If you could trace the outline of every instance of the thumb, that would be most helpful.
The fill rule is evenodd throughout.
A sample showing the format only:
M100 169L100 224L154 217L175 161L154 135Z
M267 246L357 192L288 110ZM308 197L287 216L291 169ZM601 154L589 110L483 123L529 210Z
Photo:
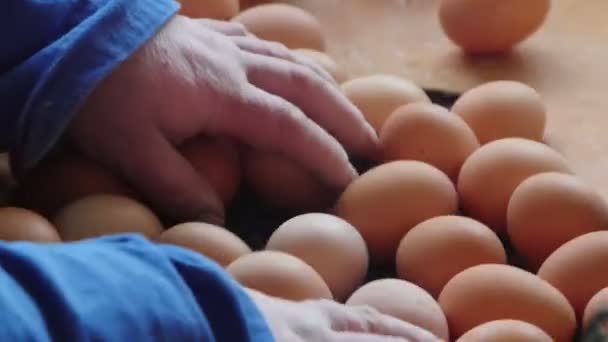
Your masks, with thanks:
M137 142L132 143L132 148L119 153L119 166L124 174L130 181L158 211L172 219L179 220L196 220L220 225L224 225L224 208L222 202L217 194L210 185L159 131L155 130L148 130L144 136L140 136Z
M397 337L416 342L438 342L442 341L429 331L412 324L382 313L368 306L334 306L330 312L330 317L332 317L332 327L334 331L344 333L359 333Z

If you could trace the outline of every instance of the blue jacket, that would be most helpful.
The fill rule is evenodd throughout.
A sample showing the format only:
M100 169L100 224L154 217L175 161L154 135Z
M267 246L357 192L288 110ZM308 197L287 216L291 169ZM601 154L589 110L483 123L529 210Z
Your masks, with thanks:
M244 291L218 265L199 255L180 248L154 244L136 235L123 235L66 244L44 245L29 243L0 243L0 341L272 341L272 336L260 313ZM24 167L32 166L42 158L59 138L79 106L99 82L157 32L180 7L174 0L0 0L0 150L15 153Z

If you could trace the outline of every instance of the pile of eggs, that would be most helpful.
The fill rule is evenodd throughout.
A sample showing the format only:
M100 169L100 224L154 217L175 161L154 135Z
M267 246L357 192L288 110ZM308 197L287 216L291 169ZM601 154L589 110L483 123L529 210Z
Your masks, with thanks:
M240 13L238 0L206 1L182 0L184 15L239 21L258 37L284 43L297 54L321 65L340 83L343 93L361 110L380 138L381 151L371 168L364 172L336 199L316 178L285 158L260 152L241 154L230 141L214 137L194 137L178 149L210 183L228 208L244 184L252 188L256 196L275 209L299 212L277 226L262 247L254 248L233 231L220 226L197 222L167 223L120 177L75 152L65 152L47 159L36 169L16 180L10 173L6 155L0 155L0 189L12 188L10 197L1 190L0 240L57 243L125 232L140 233L154 241L182 246L213 259L243 285L277 297L295 300L326 298L350 305L370 305L380 311L425 328L446 341L569 341L601 311L608 309L608 273L602 270L608 263L608 202L573 172L565 158L543 142L548 113L540 95L530 86L514 81L496 81L482 84L463 93L450 108L434 104L425 91L399 75L376 74L352 78L326 53L321 26L314 16L299 8L284 4L255 5ZM369 278L375 268L392 268L389 276ZM447 27L450 8L442 13Z

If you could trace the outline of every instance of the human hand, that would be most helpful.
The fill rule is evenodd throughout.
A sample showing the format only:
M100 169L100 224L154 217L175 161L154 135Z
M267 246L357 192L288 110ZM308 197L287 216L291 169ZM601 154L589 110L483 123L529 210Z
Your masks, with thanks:
M223 207L217 195L210 186L177 151L176 147L185 140L200 134L229 137L255 148L285 155L314 173L331 188L342 191L356 175L345 149L357 155L372 155L377 149L377 135L354 105L348 101L328 74L310 62L296 58L282 45L260 40L252 36L239 24L207 20L191 19L177 15L158 34L100 84L86 101L68 129L69 135L86 153L122 174L155 206L169 216L181 219L196 219L218 223L223 220Z
M327 300L315 300L299 302L288 301L267 296L259 292L247 289L250 296L254 301L265 318L275 338L279 342L287 341L292 342L309 341L332 342L439 342L442 341L429 332L411 324L383 314L367 306L348 306Z

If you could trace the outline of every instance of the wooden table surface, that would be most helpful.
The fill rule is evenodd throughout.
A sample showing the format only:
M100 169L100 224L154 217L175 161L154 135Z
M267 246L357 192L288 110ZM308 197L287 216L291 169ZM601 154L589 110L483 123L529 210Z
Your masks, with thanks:
M352 77L375 73L389 73L405 76L427 89L461 92L473 86L490 80L507 79L522 81L537 89L545 99L549 109L549 119L546 139L547 143L565 155L574 169L582 178L608 196L608 85L608 65L608 4L607 0L554 0L550 14L542 29L510 53L500 57L471 58L463 55L445 36L440 29L437 17L438 0L292 0L286 1L311 11L322 22L328 43L328 53L344 66Z

